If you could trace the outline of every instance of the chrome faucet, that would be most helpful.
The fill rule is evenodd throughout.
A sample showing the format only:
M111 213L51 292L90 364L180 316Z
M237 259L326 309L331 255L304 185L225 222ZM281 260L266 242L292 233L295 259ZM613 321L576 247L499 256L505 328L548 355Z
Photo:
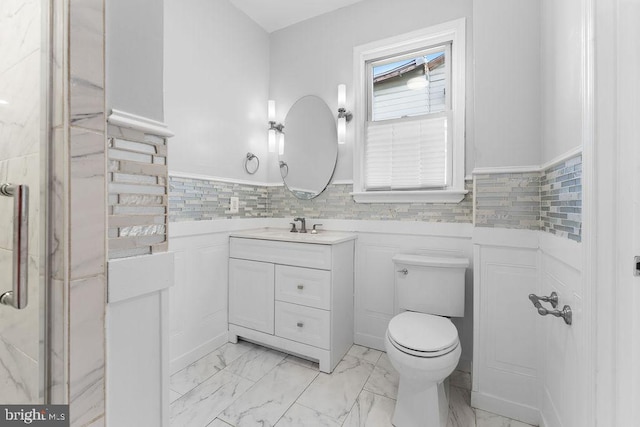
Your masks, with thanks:
M294 218L294 221L299 221L301 222L301 226L299 232L300 233L307 233L306 224L306 219L303 217Z

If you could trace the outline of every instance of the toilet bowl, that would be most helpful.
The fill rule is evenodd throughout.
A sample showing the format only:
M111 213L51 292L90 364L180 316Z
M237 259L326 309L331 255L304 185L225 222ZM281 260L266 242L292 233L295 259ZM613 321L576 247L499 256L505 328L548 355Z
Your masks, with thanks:
M392 423L397 427L445 427L448 419L448 392L445 388L444 381L453 371L458 363L461 352L457 331L449 319L422 313L406 312L393 318L386 333L385 342L385 349L392 365L399 374L400 380L396 406ZM436 337L423 333L427 331L439 332ZM411 323L411 328L406 328L407 323Z
M396 297L399 313L389 321L384 343L389 360L399 374L399 389L392 422L395 427L446 427L448 419L448 390L445 386L445 379L456 369L461 353L461 346L456 328L447 316L462 316L464 312L464 272L469 263L467 259L427 257L412 255L396 255L393 259L396 265Z

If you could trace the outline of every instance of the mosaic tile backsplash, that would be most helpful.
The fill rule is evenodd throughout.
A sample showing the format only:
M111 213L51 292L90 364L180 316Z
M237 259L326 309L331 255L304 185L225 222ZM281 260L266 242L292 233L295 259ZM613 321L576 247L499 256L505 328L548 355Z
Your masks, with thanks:
M515 173L476 175L475 180L475 226L482 227L510 228L540 230L540 173L536 172L529 173Z
M355 203L350 195L352 184L332 184L317 198L310 200L298 200L283 186L270 187L170 176L169 217L170 222L207 220L226 218L285 218L298 216L333 219L388 220L457 223L471 223L475 217L475 226L484 227L541 230L581 242L581 156L576 156L542 172L475 175L474 187L467 182L469 192L460 204L363 204ZM228 212L229 200L232 195L240 199L239 213Z
M582 215L582 186L581 182L582 164L582 156L577 155L541 172L475 175L475 226L480 227L490 227L541 230L579 242L581 241Z
M269 187L254 185L250 185L208 180L195 179L170 176L169 181L169 218L170 222L208 220L226 218L262 218L271 217L268 210ZM228 212L229 200L232 196L239 197L239 212L232 214Z
M541 227L544 231L571 239L580 242L582 227L582 156L580 155L544 171L540 182L541 200Z
M460 204L357 204L349 194L352 190L352 184L332 184L317 198L310 200L297 200L284 186L268 187L175 177L170 177L170 194L169 198L170 212L170 221L193 221L226 218L258 218L262 217L281 218L300 216L319 218L372 220L392 220L438 222L472 223L472 196L471 190ZM229 200L233 195L240 198L239 212L232 214L228 212Z

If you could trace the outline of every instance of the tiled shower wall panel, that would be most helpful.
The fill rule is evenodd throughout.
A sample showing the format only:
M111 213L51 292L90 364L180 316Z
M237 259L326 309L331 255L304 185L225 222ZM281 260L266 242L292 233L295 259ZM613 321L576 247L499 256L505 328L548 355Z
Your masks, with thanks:
M56 278L67 286L68 304L68 398L71 426L104 426L105 408L105 314L107 280L106 275L106 191L105 187L106 161L104 66L104 0L69 0L62 3L68 6L68 26L53 31L56 35L61 32L68 34L68 38L62 40L63 89L62 142L65 146L56 157L60 162L55 165L56 198L60 195L63 199L61 210L64 220L60 244L65 262ZM57 143L55 149L60 149Z
M514 173L475 175L475 227L485 227L540 230L540 173L535 171L530 173Z
M109 149L108 175L109 191L108 221L109 259L150 254L167 250L167 207L168 203L167 186L167 142L165 138L131 129L110 125L108 129L109 137L108 143Z
M582 156L578 155L548 169L543 172L540 183L541 195L541 227L544 231L580 242L582 231Z

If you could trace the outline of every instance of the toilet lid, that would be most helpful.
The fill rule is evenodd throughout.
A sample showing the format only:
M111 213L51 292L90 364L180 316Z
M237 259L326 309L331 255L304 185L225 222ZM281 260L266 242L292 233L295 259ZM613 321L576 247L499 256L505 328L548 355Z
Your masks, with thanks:
M421 313L411 312L407 311L395 316L390 322L388 328L388 334L392 341L396 344L414 352L425 353L432 353L431 357L448 353L451 348L458 345L458 333L456 328L448 318ZM429 357L429 354L424 354L425 357Z

